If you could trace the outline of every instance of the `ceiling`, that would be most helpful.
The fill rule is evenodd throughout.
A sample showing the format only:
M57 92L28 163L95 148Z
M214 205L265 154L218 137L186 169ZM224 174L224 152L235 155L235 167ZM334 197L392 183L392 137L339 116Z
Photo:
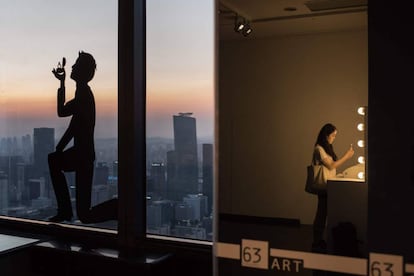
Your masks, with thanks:
M304 34L362 29L367 29L367 0L219 0L218 7L218 20L220 40L248 39L261 38L276 36L297 35ZM234 27L237 19L238 22L244 20L249 23L252 31L249 35L245 36L235 31Z

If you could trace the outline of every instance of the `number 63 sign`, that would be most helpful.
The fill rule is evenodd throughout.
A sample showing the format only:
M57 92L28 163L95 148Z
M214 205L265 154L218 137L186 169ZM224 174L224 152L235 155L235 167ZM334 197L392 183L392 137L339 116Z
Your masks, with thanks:
M381 254L375 253L370 253L369 258L369 276L403 276L403 257L396 255Z
M268 259L269 245L267 241L263 241L243 239L241 245L241 252L242 266L256 268L264 269L268 269Z

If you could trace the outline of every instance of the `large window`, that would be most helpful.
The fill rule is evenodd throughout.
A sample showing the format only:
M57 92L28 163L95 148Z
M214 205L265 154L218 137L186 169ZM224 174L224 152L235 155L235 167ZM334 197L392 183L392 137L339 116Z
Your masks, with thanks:
M187 0L163 1L147 1L146 6L146 57L136 48L131 52L128 46L142 40L129 41L133 37L139 38L142 34L133 26L141 19L134 7L135 22L130 21L130 7L143 5L141 1L119 2L126 5L118 7L118 2L113 0L77 1L54 1L47 4L30 1L0 1L0 34L4 39L0 51L0 216L27 219L40 222L47 221L56 214L59 204L49 155L57 149L65 151L76 145L76 139L71 139L62 150L62 138L70 127L74 116L67 116L59 110L61 82L52 70L64 67L66 71L64 104L76 98L80 85L72 73L83 51L92 54L96 63L95 75L88 83L95 102L95 124L93 138L95 155L90 193L91 207L119 198L119 220L107 220L103 222L89 222L80 218L78 204L77 187L85 180L79 180L77 172L58 163L60 167L56 171L64 173L73 215L56 219L68 225L82 225L117 230L122 240L138 234L141 238L141 230L133 229L131 220L137 219L137 226L145 218L140 216L146 211L146 234L153 235L184 238L206 241L212 241L214 122L214 26L214 0L197 2ZM130 134L129 129L138 129L135 113L144 110L134 96L146 92L146 176L137 170L143 158L138 133ZM146 75L146 88L135 87L137 76ZM146 72L137 70L141 58L146 59ZM83 162L89 151L84 151L78 161ZM146 195L140 180L146 178ZM145 204L140 204L145 197Z
M91 205L94 206L107 200L117 198L117 166L118 162L117 129L117 108L118 4L116 0L100 0L46 1L8 1L0 0L0 34L2 41L0 50L0 215L38 220L45 220L56 214L57 205L48 165L48 155L54 151L61 138L69 126L72 117L59 117L57 113L57 93L60 83L52 73L52 69L62 65L64 56L66 60L66 102L73 99L77 88L74 80L70 77L72 68L79 56L79 51L90 53L96 61L96 69L94 77L88 84L93 92L96 110L94 137L95 158L91 188ZM75 172L65 172L74 218L63 222L82 225L76 212ZM115 229L117 225L115 219L102 224L91 224L94 226ZM73 139L65 148L67 149L73 145Z
M147 131L147 233L168 236L201 240L212 240L213 176L214 114L214 1L201 1L185 0L163 1L147 1L147 109L146 113Z

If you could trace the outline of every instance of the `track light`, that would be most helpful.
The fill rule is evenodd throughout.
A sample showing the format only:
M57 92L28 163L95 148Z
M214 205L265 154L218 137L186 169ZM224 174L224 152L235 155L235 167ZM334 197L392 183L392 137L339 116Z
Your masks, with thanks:
M252 30L249 24L247 23L246 23L242 31L242 33L244 36L248 36L252 31Z
M245 27L245 19L236 15L235 20L235 24L234 28L235 32L242 32L242 31Z
M240 22L237 22L235 25L234 31L235 30L237 32L241 32L244 28L245 27L244 23Z
M235 32L243 34L244 36L248 36L252 31L252 30L248 21L244 18L237 15L236 15L235 19L235 23L234 30Z
M243 31L243 30L245 27L244 23L240 22L235 25L235 30L236 32L240 32Z

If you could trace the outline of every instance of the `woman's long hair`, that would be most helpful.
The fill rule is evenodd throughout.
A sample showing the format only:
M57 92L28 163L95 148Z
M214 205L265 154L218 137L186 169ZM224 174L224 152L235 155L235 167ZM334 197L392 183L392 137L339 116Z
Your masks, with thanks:
M334 151L333 146L333 145L328 143L327 138L330 134L331 134L336 130L337 130L335 126L330 123L326 123L321 129L319 133L316 141L315 146L318 145L322 147L326 152L328 154L332 157L335 162L337 160L337 156Z

